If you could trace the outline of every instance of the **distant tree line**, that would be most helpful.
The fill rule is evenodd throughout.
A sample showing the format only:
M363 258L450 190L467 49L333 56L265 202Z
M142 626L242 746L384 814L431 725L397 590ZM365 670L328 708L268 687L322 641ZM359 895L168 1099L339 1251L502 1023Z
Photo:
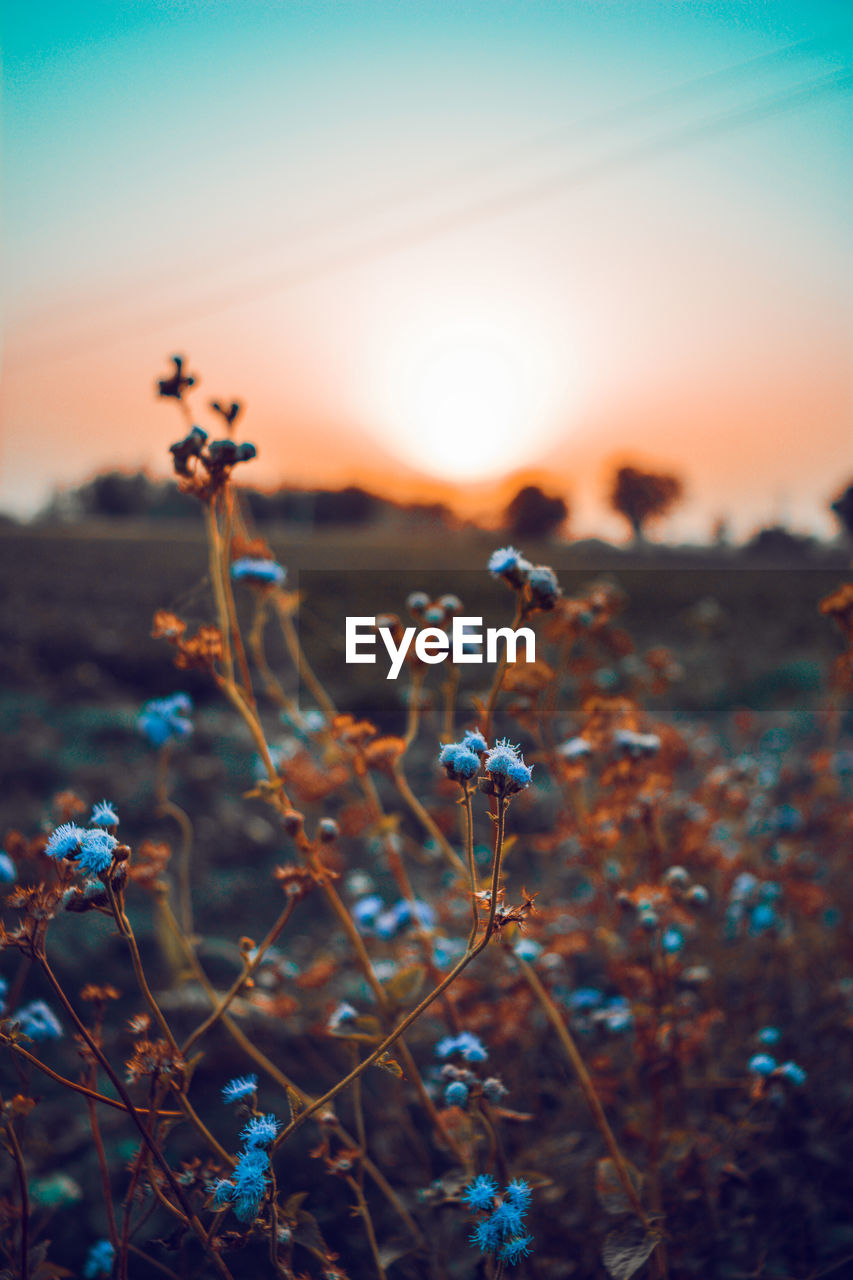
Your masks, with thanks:
M282 488L269 492L251 488L240 488L241 497L255 524L286 523L328 526L339 525L364 525L386 520L402 519L421 524L448 524L452 522L451 510L443 503L396 503L357 486L348 486L338 490ZM84 517L174 519L194 518L198 512L196 506L173 481L154 480L143 472L131 473L111 471L97 475L91 480L54 498L44 514L48 518L64 515Z

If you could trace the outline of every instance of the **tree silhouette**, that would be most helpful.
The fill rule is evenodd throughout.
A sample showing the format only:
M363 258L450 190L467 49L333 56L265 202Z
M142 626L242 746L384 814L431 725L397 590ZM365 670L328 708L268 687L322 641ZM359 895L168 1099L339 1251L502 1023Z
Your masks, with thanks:
M610 496L610 504L615 511L626 518L630 525L637 543L644 541L644 526L649 519L665 515L682 496L684 488L679 478L672 475L644 472L629 466L616 470Z
M850 483L847 487L830 505L849 538L853 539L853 483Z
M548 496L537 485L528 485L521 488L505 509L504 520L512 535L519 539L527 538L542 539L552 536L568 517L569 509L565 500L557 496Z

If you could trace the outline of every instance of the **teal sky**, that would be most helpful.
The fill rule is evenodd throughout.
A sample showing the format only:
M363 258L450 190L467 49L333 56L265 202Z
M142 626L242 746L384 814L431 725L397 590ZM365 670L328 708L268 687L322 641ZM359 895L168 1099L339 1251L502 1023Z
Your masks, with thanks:
M368 328L367 298L393 296L403 279L465 276L467 262L479 282L509 274L506 297L518 286L542 319L569 340L601 297L618 277L627 294L659 293L648 255L663 281L706 251L748 265L753 243L778 291L773 311L785 328L785 307L822 308L821 348L849 339L849 92L818 91L812 100L707 143L680 148L677 162L655 159L654 139L798 90L853 65L848 5L840 3L384 3L112 3L6 4L3 33L3 210L6 393L0 500L24 508L54 484L104 462L151 463L162 442L105 456L108 408L80 400L87 360L127 358L122 377L149 388L152 364L176 343L215 360L236 392L243 368L260 411L289 342L303 374L268 410L324 422L332 432L361 431L377 402L356 384L346 332ZM617 157L603 194L525 202L498 221L487 218L432 241L423 224L501 201L611 153ZM377 257L380 263L276 294L276 279L346 255ZM61 443L60 400L78 448L55 448L56 467L44 476L44 440ZM622 174L622 152L652 146L650 159ZM266 332L279 349L262 368L253 352ZM579 363L608 363L578 335ZM672 252L666 262L653 243L655 224ZM632 342L627 327L618 339L630 371ZM576 285L578 296L561 320L559 300ZM411 233L418 245L401 259L396 243ZM706 297L696 324L716 324ZM303 352L292 336L311 332Z

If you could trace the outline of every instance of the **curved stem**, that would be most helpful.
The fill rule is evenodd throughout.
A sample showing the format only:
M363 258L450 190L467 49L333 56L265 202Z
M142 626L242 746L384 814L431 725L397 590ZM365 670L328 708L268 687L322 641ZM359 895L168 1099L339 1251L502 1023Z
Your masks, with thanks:
M637 1217L647 1231L654 1231L628 1172L627 1164L607 1120L591 1078L581 1055L556 1006L534 970L526 961L515 955L515 959L525 979L537 998L546 1016L554 1029L570 1063L574 1070L586 1102L611 1158L622 1188Z
M71 1004L48 962L46 955L43 951L36 956L52 988L90 1050L110 1079L138 1130L146 1147L162 1171L186 1217L223 1280L233 1280L233 1276L217 1251L211 1248L206 1231L192 1208L159 1147L148 1132L125 1087Z
M26 1172L22 1151L10 1120L5 1126L9 1147L16 1169L19 1184L21 1203L20 1259L21 1280L29 1280L29 1225L30 1211Z

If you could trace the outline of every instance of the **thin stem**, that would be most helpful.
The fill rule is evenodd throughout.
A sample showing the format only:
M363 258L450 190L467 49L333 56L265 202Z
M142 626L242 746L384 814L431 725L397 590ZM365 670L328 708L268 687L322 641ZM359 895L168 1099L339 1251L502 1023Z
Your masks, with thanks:
M499 807L498 834L490 909L485 929L480 941L461 958L441 983L428 994L366 1058L345 1077L323 1095L308 1106L278 1135L273 1145L274 1150L314 1114L326 1106L333 1098L361 1075L375 1062L386 1053L399 1038L443 993L454 982L456 978L486 947L494 932L497 907L497 891L501 863L504 823L504 815L509 802L506 798L502 798Z
M313 1102L313 1098L281 1071L279 1067L251 1042L239 1026L226 1012L221 1018L222 1024L235 1042L257 1066L286 1091L291 1090L306 1107ZM182 950L193 972L213 1005L218 1002L217 993L209 981L190 943L181 933L165 893L159 899L164 920L171 933ZM373 1161L365 1156L363 1163L365 1170L395 1210L421 1247L425 1243L422 1233L394 1189ZM346 1146L354 1145L352 1137L337 1120L336 1131Z
M249 670L243 645L236 610L229 571L231 542L233 530L234 494L229 485L224 492L222 501L224 508L224 527L220 551L221 555L222 579L227 613L243 691L248 703L254 706L254 698Z
M414 815L438 846L447 861L459 875L465 877L465 866L441 830L412 790L406 777L401 756L393 764L393 776L397 790Z
M21 1148L14 1130L13 1124L9 1121L5 1125L11 1155L15 1164L19 1184L21 1205L20 1258L21 1280L28 1280L29 1274L29 1228L30 1208L25 1165Z
M286 601L283 593L277 590L272 597L272 602L279 620L285 642L296 669L298 678L304 681L329 724L337 715L337 709L321 683L310 666L303 650Z
M170 1047L177 1054L181 1053L172 1032L147 982L133 931L125 914L117 899L111 882L112 868L104 880L111 908L119 930L129 947L134 973L142 994Z
M653 1226L647 1216L628 1171L627 1164L607 1120L593 1083L578 1049L556 1006L534 970L528 963L516 955L515 959L525 979L537 998L546 1016L551 1023L574 1070L586 1102L611 1158L622 1188L636 1215L647 1231L654 1231Z
M214 594L223 646L223 662L226 681L233 683L233 663L230 634L230 622L226 597L222 577L222 542L214 503L215 498L205 505L205 518L208 540L209 571Z
M372 1220L363 1190L356 1179L348 1174L346 1181L355 1194L358 1206L358 1210L364 1221L370 1247L379 1280L387 1280L385 1271L382 1264Z
M114 1249L118 1250L119 1242L119 1236L116 1222L111 1189L109 1170L97 1115L97 1110L94 1100L90 1098L86 1101L89 1115L90 1126L96 1150L104 1194L107 1217L109 1237Z
M472 798L470 784L466 781L463 785L464 804L466 819L466 835L465 839L471 897L472 915L472 925L468 940L466 949L470 949L475 940L479 922L477 899L478 885L474 852L474 832Z
M182 1047L181 1052L185 1059L194 1044L221 1018L246 982L250 979L261 963L268 949L275 941L289 920L296 904L296 898L291 898L257 949L252 959L246 966L219 1003L189 1037Z
M497 702L505 674L508 661L508 651L506 645L496 668L484 714L483 734L487 741L491 738L493 720ZM520 596L510 628L514 630L518 628L522 617L522 604Z
M7 1047L63 1086L92 1100L126 1113L127 1108L123 1102L111 1098L74 1081L64 1077L53 1070L17 1043L7 1042ZM155 1113L158 1117L169 1118L176 1118L182 1113L171 1111L159 1111ZM136 1108L138 1115L147 1115L149 1110L145 1108Z
M74 1009L49 964L46 954L42 951L37 958L51 986L85 1042L108 1076L140 1133L142 1140L161 1169L170 1187L202 1245L211 1258L218 1273L226 1280L233 1280L231 1273L219 1254L211 1248L205 1229L194 1212L163 1154L147 1130L122 1082Z

